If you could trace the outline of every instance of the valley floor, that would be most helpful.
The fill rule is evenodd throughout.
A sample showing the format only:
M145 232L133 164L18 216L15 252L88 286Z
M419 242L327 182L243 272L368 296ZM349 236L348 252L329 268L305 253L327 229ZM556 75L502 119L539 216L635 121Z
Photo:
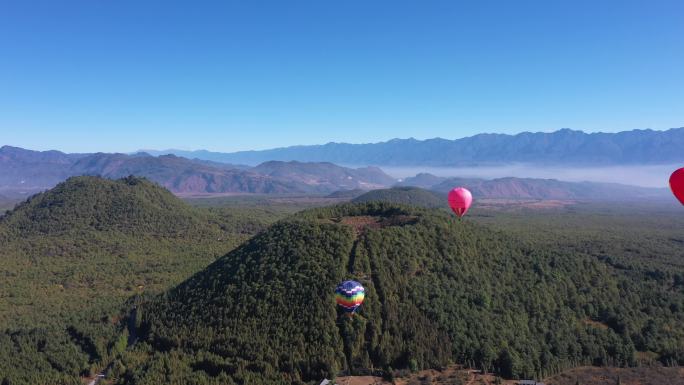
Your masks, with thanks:
M610 385L617 384L617 378L619 377L621 385L684 385L684 367L653 367L619 368L583 367L579 367L561 373L546 380L547 385L573 385L578 382L582 385Z
M578 367L543 380L544 385L574 385L578 383L582 385L613 385L618 384L618 377L621 385L684 385L684 367L649 367L627 368L593 367ZM450 367L440 371L434 370L421 371L406 377L398 378L394 381L394 385L425 385L429 384L440 385L492 385L497 384L495 376L490 374L481 374L475 371L454 367ZM392 385L392 383L379 377L367 376L347 376L337 378L335 384L340 385ZM516 385L518 380L501 380L500 385Z

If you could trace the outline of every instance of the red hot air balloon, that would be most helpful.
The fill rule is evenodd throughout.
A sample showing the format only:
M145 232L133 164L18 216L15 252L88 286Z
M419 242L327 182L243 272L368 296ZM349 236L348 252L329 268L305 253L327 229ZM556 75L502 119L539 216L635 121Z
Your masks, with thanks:
M673 193L678 200L684 205L684 168L680 168L672 173L669 180L670 187Z
M451 190L448 195L448 201L450 206L454 213L460 217L464 216L468 210L471 205L472 201L472 195L469 190L462 187L458 187Z

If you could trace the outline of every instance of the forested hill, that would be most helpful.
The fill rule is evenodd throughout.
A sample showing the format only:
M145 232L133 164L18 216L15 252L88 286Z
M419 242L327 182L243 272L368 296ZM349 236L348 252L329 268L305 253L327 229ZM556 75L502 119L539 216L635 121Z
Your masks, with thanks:
M373 190L365 193L352 199L352 202L358 203L378 201L390 202L396 204L411 205L420 207L437 208L441 207L448 208L446 194L431 191L416 187L393 187L395 188Z
M204 227L199 222L206 222L208 218L203 218L198 213L167 190L143 178L129 177L117 180L112 180L96 177L83 176L70 178L48 191L34 195L8 213L2 220L2 226L22 236L41 234L58 234L66 232L93 231L118 231L126 234L175 235L185 232L201 231Z
M646 351L663 362L684 364L684 273L669 270L653 275L636 271L625 272L583 253L527 246L514 239L466 220L460 221L439 210L425 210L382 203L345 205L308 211L274 225L142 309L141 337L145 340L120 361L120 384L191 383L201 384L314 383L344 371L360 372L373 368L392 373L392 369L437 367L452 362L472 364L508 377L539 377L577 364L628 365L636 363L637 351ZM359 280L366 288L366 299L357 317L346 318L335 305L332 294L337 283L345 279Z
M79 376L92 374L104 368L112 357L126 348L125 322L119 322L125 302L133 297L158 294L202 269L267 224L260 220L259 209L251 209L248 215L240 215L235 209L228 212L191 207L165 189L145 179L132 177L116 180L93 177L73 177L46 192L34 196L0 218L0 384L82 384Z
M134 177L112 180L96 177L72 177L49 191L33 196L0 219L0 267L6 274L0 285L0 289L10 290L16 294L9 297L0 297L0 330L7 325L4 321L13 319L15 325L37 324L51 319L52 312L64 311L64 307L86 308L102 299L113 295L120 298L136 294L135 287L154 290L165 289L169 283L176 282L205 266L215 258L231 249L249 234L259 228L257 219L236 221L206 210L191 207L165 189L144 179ZM32 294L31 305L24 307L22 290L35 290L41 288ZM40 317L29 316L40 307ZM14 313L24 315L20 318L8 317ZM62 303L58 300L72 297L70 301Z

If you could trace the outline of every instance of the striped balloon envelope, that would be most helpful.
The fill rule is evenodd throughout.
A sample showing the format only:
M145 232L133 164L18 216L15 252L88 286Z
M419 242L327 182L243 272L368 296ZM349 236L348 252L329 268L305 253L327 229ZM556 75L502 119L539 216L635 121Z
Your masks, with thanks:
M361 305L365 297L365 290L360 283L352 280L342 282L338 285L335 291L335 298L337 305L343 308L345 312L352 313Z

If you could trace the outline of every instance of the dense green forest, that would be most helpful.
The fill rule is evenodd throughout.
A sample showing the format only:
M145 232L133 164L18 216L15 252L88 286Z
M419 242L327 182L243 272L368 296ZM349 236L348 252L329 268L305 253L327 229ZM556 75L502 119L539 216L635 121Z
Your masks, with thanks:
M659 205L575 205L543 210L475 204L466 220L457 220L445 209L426 209L373 201L383 199L434 207L437 202L416 189L392 191L363 203L319 208L294 214L301 209L334 203L335 199L311 197L232 197L189 200L190 206L153 183L136 177L114 181L91 177L76 177L21 204L0 219L0 384L81 384L79 377L106 369L109 380L121 384L208 384L313 383L343 373L393 374L457 362L494 371L505 377L542 377L580 364L605 365L684 364L684 218L670 207ZM366 286L366 300L357 317L347 319L336 309L332 297L335 284L351 277Z
M385 189L373 190L352 199L352 202L359 203L378 201L389 202L407 205L432 208L448 208L446 194L439 193L416 187L393 187L395 188Z
M248 214L239 210L228 210L193 208L157 185L140 178L126 178L116 181L92 177L75 177L42 194L35 195L0 218L0 382L12 384L35 383L45 384L80 383L77 376L99 370L115 355L126 348L125 326L121 320L130 298L161 292L201 269L271 222L272 215L253 210Z
M682 260L682 248L676 246L659 249L659 269L616 266L613 259L594 255L596 246L610 256L613 244L597 242L574 248L558 247L490 229L471 220L458 221L442 210L427 210L381 203L367 203L309 210L276 224L165 294L136 308L141 341L117 359L113 373L120 384L191 383L287 383L312 382L344 372L358 373L379 370L390 376L397 368L414 370L459 362L494 371L505 377L542 377L579 364L628 366L641 363L684 364L684 269L668 261ZM346 278L356 279L366 286L366 300L357 317L343 317L331 298L335 284Z

